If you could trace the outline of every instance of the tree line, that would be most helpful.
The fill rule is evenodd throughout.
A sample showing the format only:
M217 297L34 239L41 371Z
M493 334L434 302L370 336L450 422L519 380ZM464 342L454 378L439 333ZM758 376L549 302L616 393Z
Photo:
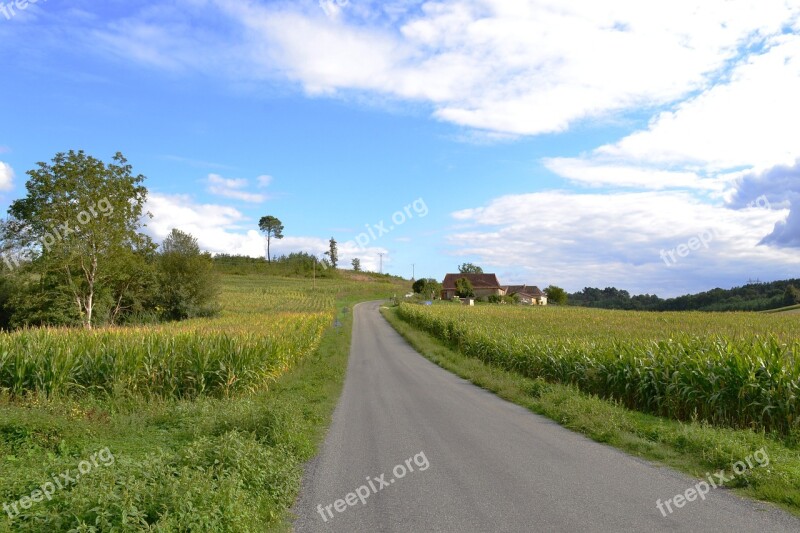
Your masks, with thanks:
M568 299L570 305L611 309L658 311L762 311L800 304L800 278L779 281L750 283L730 289L717 288L696 294L689 294L673 298L662 299L656 295L647 294L631 296L628 291L610 287L603 289L587 287L580 291L570 294Z

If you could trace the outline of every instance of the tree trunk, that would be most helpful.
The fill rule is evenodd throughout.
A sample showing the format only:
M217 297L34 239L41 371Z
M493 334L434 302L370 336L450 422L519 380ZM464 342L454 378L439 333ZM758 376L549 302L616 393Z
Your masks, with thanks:
M87 300L86 309L86 319L85 328L91 330L92 328L93 301L93 287L89 292Z
M87 293L84 301L85 315L84 325L86 329L92 329L93 301L98 262L97 260L96 249L93 245L94 253L91 258L91 266L89 270L84 266L83 259L81 261L85 277L88 287Z
M267 246L268 258L268 264L271 264L270 247L270 240L269 236L267 236L267 240L268 248Z

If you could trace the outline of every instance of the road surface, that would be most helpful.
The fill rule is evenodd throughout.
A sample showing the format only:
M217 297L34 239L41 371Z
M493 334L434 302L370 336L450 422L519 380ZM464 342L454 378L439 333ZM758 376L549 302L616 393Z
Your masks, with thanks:
M356 305L350 360L344 390L320 455L307 467L300 498L294 507L296 532L579 532L734 531L770 533L800 531L800 520L770 506L742 499L723 489L714 489L678 507L671 501L669 509L663 503L697 485L698 481L665 467L659 467L590 440L481 389L436 366L417 354L379 314L379 302ZM660 499L663 513L655 504Z

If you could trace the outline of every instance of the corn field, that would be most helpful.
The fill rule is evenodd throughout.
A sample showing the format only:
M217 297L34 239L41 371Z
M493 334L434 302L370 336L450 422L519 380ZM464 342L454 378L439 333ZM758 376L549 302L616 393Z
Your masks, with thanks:
M786 433L800 426L800 347L798 317L749 313L651 313L596 310L577 308L532 308L493 306L466 307L451 305L422 306L403 303L397 312L403 320L451 344L465 354L528 377L576 386L587 393L617 400L632 409L681 420L702 420L713 424Z
M237 283L227 283L221 298L224 310L218 318L189 320L184 322L149 327L97 329L92 331L63 329L34 329L0 334L0 390L17 397L31 393L51 395L96 393L111 394L120 391L167 397L226 396L240 392L254 391L264 387L288 370L299 360L316 350L325 329L331 325L335 312L335 288L310 291L296 281L242 279Z

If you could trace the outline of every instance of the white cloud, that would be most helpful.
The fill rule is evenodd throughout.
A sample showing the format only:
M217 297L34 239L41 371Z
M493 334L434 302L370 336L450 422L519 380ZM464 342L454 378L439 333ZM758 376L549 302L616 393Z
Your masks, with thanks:
M544 163L547 168L561 176L581 184L597 187L611 186L618 187L629 187L649 189L684 188L696 189L719 190L723 187L719 181L707 178L701 178L697 173L689 171L674 171L643 167L637 167L580 158L545 158Z
M103 49L149 65L172 70L197 69L213 74L225 73L240 80L286 79L300 84L310 95L356 91L430 104L437 118L463 126L507 134L534 134L563 131L576 121L624 110L671 103L708 86L744 48L781 32L800 12L800 6L793 2L756 3L745 0L704 0L654 3L635 0L611 0L601 3L588 0L472 0L377 3L351 3L343 10L337 0L323 1L329 17L317 5L278 3L258 4L236 0L183 1L179 9L169 10L168 25L163 23L166 8L151 8L93 34ZM211 5L232 24L224 35L206 23Z
M339 258L339 267L349 269L353 258L359 258L361 263L361 269L365 271L379 272L380 268L380 259L379 252L384 254L383 261L384 273L391 259L388 250L384 248L375 246L362 248L355 241L337 242Z
M544 285L554 283L574 291L589 286L616 286L638 292L656 292L662 296L682 294L728 283L732 285L744 282L743 274L764 279L787 277L800 266L796 251L758 245L773 229L776 223L786 218L789 210L752 208L736 210L699 201L689 193L676 191L609 194L576 194L559 191L500 197L483 207L455 212L453 216L463 226L448 237L455 256L472 257L492 270L509 273L509 280ZM707 230L716 234L709 244L668 266L660 253L671 251Z
M732 207L743 206L765 192L774 204L785 203L793 212L777 211L784 215L773 223L772 231L762 235L762 242L794 249L800 245L800 182L797 169L800 156L796 127L800 120L800 34L786 34L771 39L764 50L739 62L722 82L654 118L646 129L632 133L615 143L604 145L587 154L573 158L550 158L544 160L545 166L561 176L579 183L596 186L621 186L648 189L680 188L711 193L712 197L724 199Z
M168 195L152 193L148 196L147 209L154 215L153 219L146 221L148 234L160 243L175 227L196 237L201 248L210 252L259 257L266 257L266 242L263 234L253 228L257 225L235 208L213 204L199 204L188 195ZM287 236L280 240L272 240L270 247L271 256L288 254L294 252L305 252L315 254L321 259L329 244L327 239L305 236ZM346 244L339 244L340 265L348 265L352 257L365 257L363 251ZM362 259L362 265L372 265L368 259Z
M228 179L213 173L208 175L207 181L208 185L208 190L213 194L227 198L231 198L250 203L263 203L267 198L265 194L251 193L244 190L248 185L248 181L244 179ZM261 183L261 177L258 182Z
M335 19L339 17L341 13L343 8L347 7L349 3L349 0L318 0L320 7L327 16L331 18Z
M771 47L764 53L750 56L732 70L729 81L717 85L695 97L682 103L673 111L662 113L655 118L647 129L630 135L616 143L600 147L596 151L597 155L630 161L643 161L653 164L696 166L712 172L741 167L753 167L761 170L780 164L792 164L800 155L800 146L797 142L797 125L800 121L800 103L797 96L800 92L800 34L790 35L786 34L774 39Z
M267 175L260 175L262 176L258 176L257 181L259 187L262 188L268 187L274 180L273 176Z
M4 162L0 161L0 190L6 191L13 189L13 182L15 175L13 168L8 164Z
M213 252L221 252L257 256L262 253L256 244L261 240L257 230L240 233L244 227L256 227L240 211L231 207L212 204L198 204L187 195L165 195L151 192L148 196L147 209L155 218L146 222L149 234L160 242L174 227L191 234L198 239L201 248Z

